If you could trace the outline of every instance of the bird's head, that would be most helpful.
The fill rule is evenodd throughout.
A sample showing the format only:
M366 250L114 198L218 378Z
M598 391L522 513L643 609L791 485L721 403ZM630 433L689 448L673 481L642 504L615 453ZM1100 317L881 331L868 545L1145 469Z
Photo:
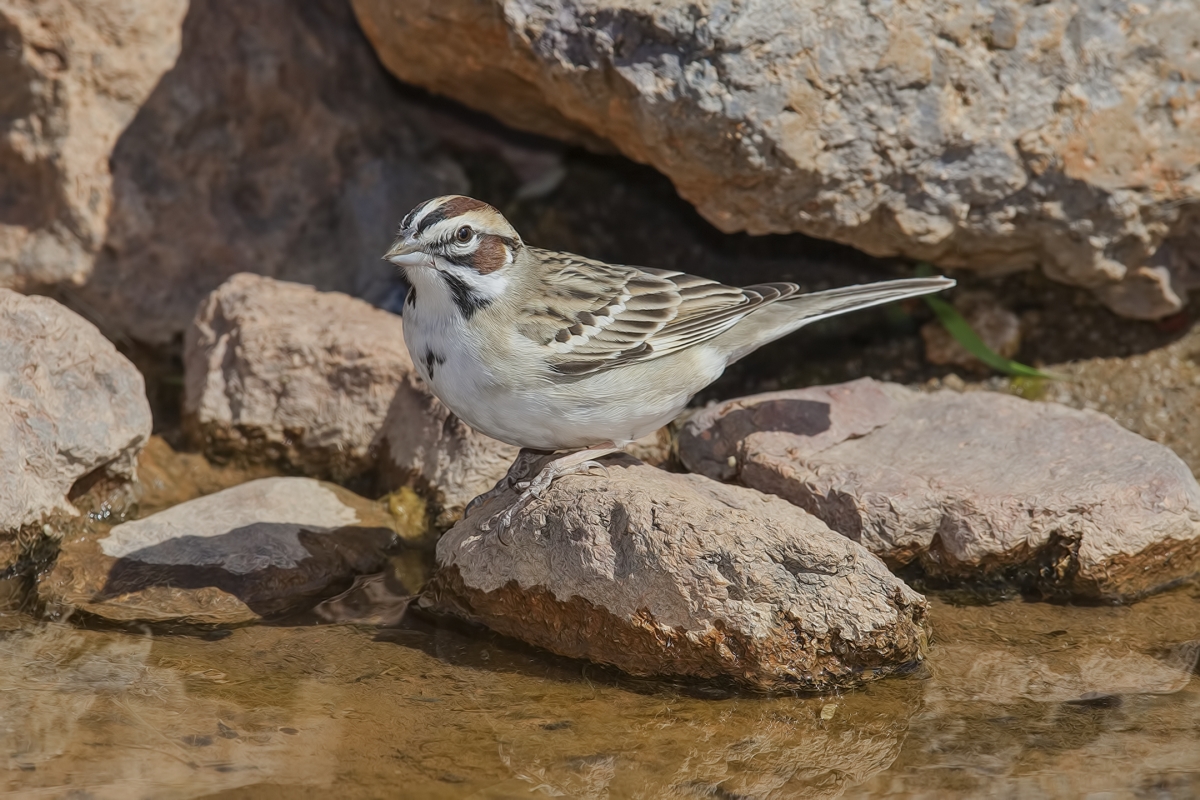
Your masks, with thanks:
M447 195L425 201L412 210L403 220L395 242L383 258L405 268L422 267L456 271L468 270L479 276L491 275L512 264L522 245L519 235L498 210L487 203L462 195Z

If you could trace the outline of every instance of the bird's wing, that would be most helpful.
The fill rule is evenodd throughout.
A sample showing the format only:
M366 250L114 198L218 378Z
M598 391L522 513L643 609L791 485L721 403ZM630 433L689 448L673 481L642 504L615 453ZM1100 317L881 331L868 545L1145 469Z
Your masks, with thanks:
M739 288L680 272L606 264L573 255L540 251L537 256L546 267L543 292L526 304L519 332L547 348L547 359L555 373L578 376L599 372L622 364L653 359L701 343L728 330L753 309L798 291L794 284L769 284Z

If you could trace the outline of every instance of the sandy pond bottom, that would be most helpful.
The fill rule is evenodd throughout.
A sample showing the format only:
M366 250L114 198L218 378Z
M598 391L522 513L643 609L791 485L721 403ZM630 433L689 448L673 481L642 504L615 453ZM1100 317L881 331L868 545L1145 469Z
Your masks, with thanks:
M103 631L29 621L0 638L0 757L8 759L2 787L13 796L90 798L317 797L513 798L534 796L631 798L998 797L1191 797L1200 795L1200 689L1193 677L1200 648L1200 589L1184 588L1129 607L1073 607L1015 601L986 606L959 606L933 599L934 646L927 671L838 696L766 697L722 694L621 678L594 666L554 658L481 632L411 620L391 629L348 624L259 626L204 636Z

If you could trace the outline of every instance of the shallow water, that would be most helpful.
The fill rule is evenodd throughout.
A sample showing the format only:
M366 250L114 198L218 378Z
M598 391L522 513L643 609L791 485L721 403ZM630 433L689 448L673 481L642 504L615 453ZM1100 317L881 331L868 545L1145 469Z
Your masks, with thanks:
M932 598L933 647L927 672L837 696L741 697L626 679L591 665L559 659L480 631L440 625L410 613L397 627L299 622L194 635L105 631L8 617L0 643L0 752L7 761L4 790L25 797L119 798L393 796L448 798L564 797L683 798L1039 796L1188 797L1200 794L1200 691L1193 677L1200 646L1200 590L1190 587L1128 607L1073 607L1015 601L963 608ZM325 608L325 617L371 609L345 602ZM368 592L392 618L386 600Z

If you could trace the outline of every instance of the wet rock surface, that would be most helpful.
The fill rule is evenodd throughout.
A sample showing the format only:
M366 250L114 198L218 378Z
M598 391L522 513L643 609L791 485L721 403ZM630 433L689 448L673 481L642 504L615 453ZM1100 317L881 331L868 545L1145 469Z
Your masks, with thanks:
M866 379L841 385L753 396L706 409L691 419L680 437L682 463L699 473L743 484L787 498L895 565L918 563L927 575L966 582L999 578L1053 596L1130 600L1195 575L1200 566L1200 487L1185 464L1167 449L1127 431L1103 415L986 392L921 394Z
M620 455L605 461L608 476L573 476L557 480L542 498L523 510L502 537L480 525L516 499L512 491L496 495L444 535L437 545L439 569L424 592L424 607L482 622L495 630L560 654L613 665L630 674L713 679L762 690L791 689L818 690L853 685L912 666L924 657L924 599L891 575L878 559L807 514L782 501L745 488L726 486L699 476L673 475Z
M610 143L635 160L655 166L712 222L725 231L803 232L852 244L876 255L902 254L968 270L1041 266L1057 280L1094 288L1120 314L1143 318L1163 317L1181 309L1195 270L1185 241L1195 230L1198 119L1189 100L1199 87L1194 62L1197 10L1194 0L1115 8L1101 3L867 8L853 4L714 6L583 1L448 3L431 14L425 4L384 0L354 0L358 19L386 65L395 75L494 114L510 125L597 147ZM473 55L463 58L462 42L471 42Z
M396 523L383 508L334 485L305 478L267 478L245 483L97 533L91 532L66 540L52 570L38 584L39 599L58 613L73 609L113 622L179 623L208 626L244 624L308 608L322 598L349 587L355 575L380 571L387 563L387 551L398 543Z
M14 566L24 546L32 544L30 528L50 514L76 515L72 500L101 482L119 486L135 477L137 456L151 434L151 416L141 374L93 325L50 298L25 296L0 288L0 440L0 574ZM29 535L16 535L24 528Z
M242 273L223 284L202 303L187 333L184 356L185 376L184 416L193 441L212 456L276 462L316 477L353 478L374 465L372 447L399 384L417 379L404 341L401 318L340 293L319 292L310 287Z

